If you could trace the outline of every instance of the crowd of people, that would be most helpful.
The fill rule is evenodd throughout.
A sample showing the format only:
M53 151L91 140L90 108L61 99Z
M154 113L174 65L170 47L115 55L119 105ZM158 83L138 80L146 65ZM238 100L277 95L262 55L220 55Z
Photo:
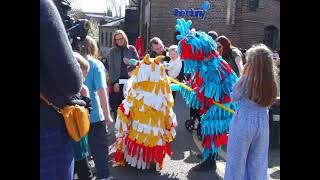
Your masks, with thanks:
M79 49L75 50L71 48L63 23L55 6L51 0L40 0L40 94L45 96L51 102L57 106L62 107L75 97L78 97L91 105L90 112L90 126L89 133L78 142L73 142L67 134L63 118L51 107L40 99L40 176L41 180L60 179L72 180L75 172L80 180L93 179L93 174L89 165L89 152L93 159L97 172L96 177L100 180L113 178L110 174L108 166L108 149L107 128L113 125L114 121L118 117L119 107L128 95L128 91L131 87L130 79L135 72L136 64L131 60L141 61L135 46L129 44L127 34L122 30L116 30L112 37L112 46L104 62L98 59L99 53L97 43L91 36L86 36ZM228 136L228 147L225 180L250 179L267 179L269 135L268 110L276 100L278 93L278 74L276 66L280 67L280 50L273 52L264 44L254 45L249 49L244 51L234 46L229 38L223 35L219 35L214 31L209 31L208 34L217 46L215 52L228 64L239 79L233 86L231 94L232 102L238 103L238 107L233 115ZM179 55L179 46L173 44L167 48L159 37L153 37L150 41L150 58L162 57L161 62L165 68L165 73L170 77L184 84L190 78L189 74L184 73L184 62ZM201 162L194 170L216 170L216 152L211 152L210 157ZM200 111L191 107L190 116L195 116ZM177 92L172 92L173 100Z

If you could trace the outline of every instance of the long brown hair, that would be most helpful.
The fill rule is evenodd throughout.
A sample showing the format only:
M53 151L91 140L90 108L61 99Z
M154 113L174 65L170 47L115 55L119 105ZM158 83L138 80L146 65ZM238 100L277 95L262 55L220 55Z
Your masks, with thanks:
M82 41L82 45L80 49L80 53L83 57L87 58L88 55L93 56L91 57L97 58L98 56L98 49L97 42L91 37L87 35L83 42Z
M216 40L216 42L219 42L222 46L221 56L224 58L226 58L231 50L231 46L232 48L233 46L230 40L225 36L219 36Z
M276 101L277 93L277 77L277 69L273 62L272 55L272 51L268 47L263 44L255 45L248 50L247 49L246 55L247 61L244 67L243 76L240 80L238 88L240 89L241 85L246 75L249 79L248 86L248 96L250 100L262 106L270 106Z

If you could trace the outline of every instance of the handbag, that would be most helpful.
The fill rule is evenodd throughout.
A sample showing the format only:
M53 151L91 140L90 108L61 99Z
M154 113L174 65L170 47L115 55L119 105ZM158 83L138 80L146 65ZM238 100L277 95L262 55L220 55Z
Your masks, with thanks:
M79 104L71 105L67 105L62 108L59 107L55 105L51 102L44 96L40 93L40 98L60 114L64 117L65 125L68 133L72 140L76 141L74 142L79 142L81 138L85 136L89 131L90 124L89 117L89 113L88 109L83 106L77 105Z

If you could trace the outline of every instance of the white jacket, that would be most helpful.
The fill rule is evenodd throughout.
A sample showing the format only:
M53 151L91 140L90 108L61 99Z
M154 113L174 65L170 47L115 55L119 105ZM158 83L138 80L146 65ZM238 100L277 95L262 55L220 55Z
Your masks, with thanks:
M176 78L179 74L181 70L182 66L182 60L181 62L180 58L178 58L174 60L170 60L168 64L169 64L168 71L168 75L172 78Z

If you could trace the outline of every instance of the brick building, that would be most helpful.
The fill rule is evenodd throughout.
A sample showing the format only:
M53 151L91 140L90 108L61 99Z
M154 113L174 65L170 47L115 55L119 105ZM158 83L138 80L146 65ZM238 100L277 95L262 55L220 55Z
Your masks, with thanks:
M214 29L220 35L225 35L230 38L233 44L238 47L244 48L248 48L254 43L266 43L270 48L274 49L280 47L280 0L210 0L205 2L211 6L205 12L204 18L200 17L201 12L194 12L204 9L203 0L141 0L140 23L139 33L143 36L146 47L148 46L148 42L152 37L157 36L163 40L165 45L168 46L177 42L175 38L176 34L175 26L176 24L176 19L184 16L185 20L192 19L192 27L207 32Z

